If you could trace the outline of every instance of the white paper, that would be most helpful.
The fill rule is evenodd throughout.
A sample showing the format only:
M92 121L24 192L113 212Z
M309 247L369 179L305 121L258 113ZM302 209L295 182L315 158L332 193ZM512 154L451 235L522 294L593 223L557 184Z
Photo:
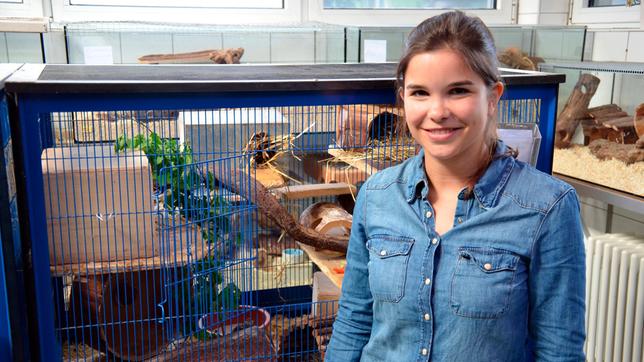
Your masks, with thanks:
M112 46L88 46L84 48L84 64L113 64Z
M364 41L364 48L363 59L365 63L381 63L386 62L387 48L387 40L374 40L368 39Z

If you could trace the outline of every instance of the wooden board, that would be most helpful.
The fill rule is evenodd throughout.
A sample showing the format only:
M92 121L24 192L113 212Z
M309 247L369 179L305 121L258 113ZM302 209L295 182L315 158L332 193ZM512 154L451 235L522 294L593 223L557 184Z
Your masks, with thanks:
M333 268L341 268L346 265L346 256L338 253L324 250L316 250L314 247L297 242L299 246L307 254L310 260L316 264L319 268L337 287L341 289L344 275L333 271Z

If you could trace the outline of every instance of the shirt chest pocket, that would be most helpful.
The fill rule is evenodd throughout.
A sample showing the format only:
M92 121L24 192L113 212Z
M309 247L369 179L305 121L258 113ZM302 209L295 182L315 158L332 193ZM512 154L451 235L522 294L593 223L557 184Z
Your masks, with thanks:
M369 253L369 261L368 265L370 290L375 300L389 302L397 302L401 300L404 295L405 284L410 251L414 243L413 239L405 237L396 237L385 235L380 235L369 238L366 244Z
M472 318L484 318L489 319L498 318L508 308L513 287L513 283L520 257L509 251L491 248L459 248L458 257L451 283L450 292L450 302L452 310L456 315Z

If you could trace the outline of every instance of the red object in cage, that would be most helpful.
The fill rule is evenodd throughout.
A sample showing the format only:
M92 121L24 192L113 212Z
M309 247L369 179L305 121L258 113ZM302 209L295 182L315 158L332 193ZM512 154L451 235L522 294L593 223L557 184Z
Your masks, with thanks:
M232 334L233 338L245 334L251 333L255 330L262 330L270 323L270 315L266 310L252 306L241 305L237 310L220 313L213 313L207 314L201 317L198 322L198 327L205 330L209 333L223 336L224 335L229 336Z

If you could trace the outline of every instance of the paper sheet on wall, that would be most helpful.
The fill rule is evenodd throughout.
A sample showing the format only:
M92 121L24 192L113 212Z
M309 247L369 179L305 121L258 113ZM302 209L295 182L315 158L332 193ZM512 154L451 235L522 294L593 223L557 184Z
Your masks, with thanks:
M386 62L387 48L387 40L374 40L368 39L364 41L364 48L363 59L365 63L381 63Z
M112 64L114 63L113 59L112 48L111 46L88 46L83 48L84 54L84 64Z

